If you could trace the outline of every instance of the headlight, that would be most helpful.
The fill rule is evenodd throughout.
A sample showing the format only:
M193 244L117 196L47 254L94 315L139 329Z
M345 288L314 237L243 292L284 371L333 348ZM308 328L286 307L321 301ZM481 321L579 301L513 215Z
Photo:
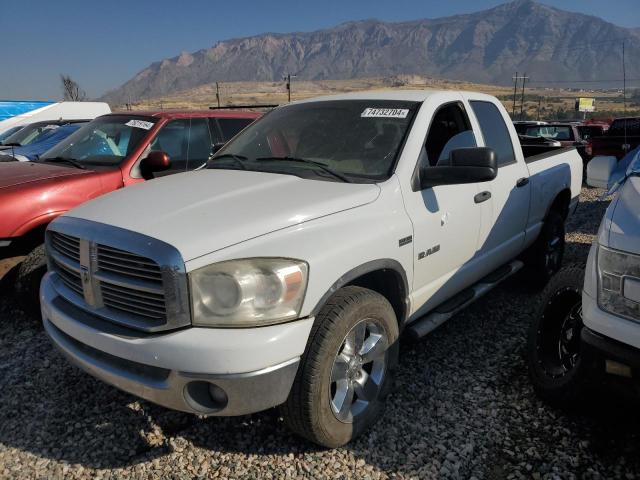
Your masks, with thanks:
M293 319L299 315L306 288L308 276L308 264L298 260L279 258L254 258L221 262L198 269L189 274L192 298L193 324L203 326L230 327L241 327L273 324Z
M598 251L598 303L600 308L613 314L640 321L640 256L630 254L599 246Z

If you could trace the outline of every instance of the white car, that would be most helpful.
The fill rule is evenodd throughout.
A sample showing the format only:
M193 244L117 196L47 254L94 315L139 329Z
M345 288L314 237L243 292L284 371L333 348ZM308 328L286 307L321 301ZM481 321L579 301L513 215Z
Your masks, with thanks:
M361 92L302 101L277 108L245 129L210 160L206 169L160 179L100 197L69 212L49 225L46 242L50 268L41 285L43 325L55 344L76 364L93 375L124 390L170 408L205 415L242 415L280 405L286 422L297 433L321 445L336 447L358 436L380 416L386 396L392 392L401 330L420 338L523 266L519 258L526 250L534 280L544 281L560 267L564 244L564 221L577 206L583 165L575 149L555 149L525 158L506 110L496 98L478 93L442 91Z
M562 405L570 406L580 399L586 388L601 383L604 373L628 378L637 383L640 372L640 147L619 162L615 157L594 157L587 166L587 183L591 186L610 189L608 193L618 192L607 209L589 253L586 270L580 266L567 267L557 274L544 291L529 331L528 356L530 377L536 390L543 399Z
M0 135L17 127L21 127L38 122L51 121L55 121L63 119L68 120L89 120L112 112L107 103L103 102L67 101L50 103L42 101L45 105L35 109L27 111L0 121Z

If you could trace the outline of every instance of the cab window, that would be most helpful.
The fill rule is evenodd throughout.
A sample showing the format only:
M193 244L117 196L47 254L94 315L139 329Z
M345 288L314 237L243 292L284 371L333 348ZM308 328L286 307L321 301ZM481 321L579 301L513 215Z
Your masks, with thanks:
M169 170L164 172L158 172L158 175L182 172L194 169L203 165L209 157L212 147L211 137L207 120L208 119L180 119L171 121L162 128L151 144L150 151L162 151L168 154L172 165Z
M219 118L217 120L221 130L224 142L228 141L253 121L252 119L240 118Z
M474 113L479 123L486 147L490 147L495 151L498 167L508 165L516 162L512 142L509 131L499 110L493 103L485 101L471 101L470 103ZM535 127L539 129L545 127Z
M463 148L469 148L478 146L467 115L462 104L456 102L442 106L435 114L427 135L423 148L421 152L420 161L421 166L427 165L434 166L447 160L452 150Z

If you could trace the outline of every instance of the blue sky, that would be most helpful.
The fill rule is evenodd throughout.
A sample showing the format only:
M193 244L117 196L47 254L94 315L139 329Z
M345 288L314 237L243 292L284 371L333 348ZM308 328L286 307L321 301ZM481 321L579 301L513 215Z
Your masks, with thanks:
M373 18L389 21L397 21L439 17L482 10L505 2L501 0L399 0L387 1L365 0L323 0L315 2L290 0L243 0L237 1L177 0L114 0L99 3L88 0L2 0L0 7L2 38L0 42L0 99L60 99L59 73L69 73L93 97L119 85L152 62L187 51L193 51L211 46L217 41L267 32L309 31L332 26L350 20ZM542 2L562 9L595 15L622 26L640 27L640 0L542 0Z

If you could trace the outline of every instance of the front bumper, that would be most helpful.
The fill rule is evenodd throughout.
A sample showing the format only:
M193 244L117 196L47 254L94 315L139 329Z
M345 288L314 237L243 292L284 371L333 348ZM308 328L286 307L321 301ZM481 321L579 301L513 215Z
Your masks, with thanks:
M581 332L581 337L585 350L585 354L604 362L600 364L605 366L606 370L611 374L611 361L619 366L613 368L625 367L624 371L636 381L640 379L640 349L637 345L640 340L640 324L606 312L599 308L596 300L583 290L582 301L584 327Z
M635 348L607 337L601 335L587 328L583 328L581 332L581 338L587 350L605 360L612 360L623 365L627 366L635 372L635 378L640 371L640 349Z
M312 318L267 327L236 329L190 328L159 334L144 334L117 326L101 320L72 305L57 294L48 273L41 284L41 304L44 327L53 342L73 363L97 378L135 395L168 408L198 414L230 416L256 412L284 403L289 393L313 322Z

